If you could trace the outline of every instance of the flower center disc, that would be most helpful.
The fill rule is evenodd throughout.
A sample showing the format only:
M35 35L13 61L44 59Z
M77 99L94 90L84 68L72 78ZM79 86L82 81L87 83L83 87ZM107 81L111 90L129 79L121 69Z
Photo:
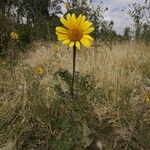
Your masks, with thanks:
M68 35L70 40L76 42L74 41L78 41L82 38L82 34L80 30L76 29L71 29L70 31L69 29Z

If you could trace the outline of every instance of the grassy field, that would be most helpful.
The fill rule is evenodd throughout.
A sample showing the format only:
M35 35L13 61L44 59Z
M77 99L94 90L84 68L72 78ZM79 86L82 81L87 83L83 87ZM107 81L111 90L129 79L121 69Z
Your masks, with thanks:
M84 48L77 51L75 87L75 100L72 99L70 93L72 78L72 50L57 43L40 43L36 43L31 46L32 51L20 56L20 58L14 67L6 60L1 60L0 69L0 145L11 142L17 147L17 150L84 150L88 145L93 146L98 140L106 150L143 150L150 150L150 104L145 102L145 98L150 92L150 48L142 44L130 43L116 44L111 51L107 46L101 44L94 46L89 49Z

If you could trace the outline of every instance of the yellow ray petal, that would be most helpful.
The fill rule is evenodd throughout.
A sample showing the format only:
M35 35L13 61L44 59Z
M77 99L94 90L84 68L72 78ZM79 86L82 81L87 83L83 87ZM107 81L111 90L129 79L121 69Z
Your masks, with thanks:
M65 27L69 27L70 26L68 21L66 19L62 18L60 20Z
M67 33L68 32L67 29L66 29L62 27L56 27L56 31L62 33Z
M69 45L70 41L71 40L67 39L62 42L62 43L67 45L68 43Z
M75 44L75 45L79 50L80 48L80 42L78 40Z
M80 21L79 19L79 25L82 25L85 21L86 20L86 16L82 15L80 19L79 17Z
M86 47L90 47L91 45L91 40L90 40L83 38L79 41Z
M88 34L94 31L94 27L89 27L87 30L83 31L83 34Z
M56 31L56 33L55 31L56 35L60 36L64 36L68 37L68 34L62 33Z
M73 12L72 17L72 19L75 20L76 18L76 16Z
M72 47L73 47L75 43L74 42L70 42L69 46Z
M62 41L68 39L68 36L65 34L60 34L56 32L57 36L59 41Z
M76 20L78 26L80 24L82 20L80 19L82 19L82 15L79 15Z
M81 29L86 30L91 26L92 26L92 23L88 21L86 21L80 25Z
M73 13L71 16L71 24L69 24L73 27L76 27L77 26L76 15Z
M65 37L58 36L58 40L60 41L64 41L65 40L69 38L63 38Z
M89 35L83 35L83 38L89 39L89 40L93 41L93 38Z
M66 16L67 21L70 23L72 18L69 12Z

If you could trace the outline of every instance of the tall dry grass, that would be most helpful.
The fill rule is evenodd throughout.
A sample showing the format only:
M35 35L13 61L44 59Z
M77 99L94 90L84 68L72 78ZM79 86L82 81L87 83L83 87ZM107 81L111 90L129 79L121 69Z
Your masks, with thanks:
M150 137L150 133L145 130L148 130L149 117L148 104L145 104L145 96L149 94L150 88L150 48L145 46L144 44L129 43L119 44L119 43L113 47L111 52L106 46L87 49L83 48L77 52L76 71L83 76L90 75L95 83L94 87L100 87L102 93L94 93L100 97L101 101L97 101L95 97L88 99L88 97L83 100L86 105L85 109L87 109L84 118L89 118L89 120L81 120L80 124L85 124L90 132L95 134L92 138L97 138L101 140L103 145L106 147L111 145L111 149L120 149L125 148L129 149L132 144L137 148L143 147L145 149L150 148L150 143L146 140ZM58 149L62 148L56 146L52 147L49 145L52 145L51 141L57 141L65 132L61 133L56 126L57 122L53 121L59 116L55 116L53 112L55 102L58 98L55 90L55 86L57 82L54 78L54 73L61 68L68 70L71 74L72 70L72 50L58 44L60 43L41 43L33 43L32 50L24 56L22 58L15 67L12 73L8 68L9 65L1 66L0 73L0 143L3 144L10 140L17 140L18 149ZM79 149L84 149L88 142L89 135L85 132L80 144L82 145ZM41 76L35 71L37 67L43 68L43 72ZM67 85L61 81L61 85L64 91L68 90ZM67 106L62 105L59 109L60 113L64 112ZM83 101L80 98L75 101ZM95 122L90 118L96 118ZM73 140L70 144L74 145ZM66 147L62 149L68 149L70 148ZM136 126L141 123L140 127ZM107 132L102 133L105 129ZM55 140L52 140L53 135Z

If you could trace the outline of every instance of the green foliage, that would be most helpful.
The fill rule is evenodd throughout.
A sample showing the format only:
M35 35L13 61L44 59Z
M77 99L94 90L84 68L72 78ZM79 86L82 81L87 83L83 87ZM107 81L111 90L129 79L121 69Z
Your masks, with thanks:
M19 35L19 43L15 44L17 48L23 51L26 49L26 46L34 41L41 40L56 40L55 29L55 27L59 25L60 24L58 14L62 14L60 4L64 1L60 0L56 0L52 1L46 0L39 0L35 1L25 0L17 0L12 1L2 1L2 5L0 11L0 30L1 28L0 35L0 56L6 56L9 50L14 49L14 43L11 42L10 37L10 33L14 31L18 33ZM17 10L14 13L13 9Z
M1 28L0 33L0 56L4 56L6 52L7 47L8 48L10 41L10 34L12 27L12 22L8 19L10 18L5 17L1 12L0 15L0 30ZM7 23L7 27L6 25Z
M126 27L124 30L123 37L125 40L130 40L131 38L131 28L130 27Z
M109 98L110 91L106 88L105 87L101 88L102 87L97 87L93 77L89 75L83 76L82 76L78 73L76 73L75 80L75 93L74 93L76 98L79 99L86 99L90 100L94 98L95 99L101 103L102 103L108 100L106 99ZM68 90L64 91L61 86L61 84L56 84L56 86L55 88L58 94L58 95L63 96L70 96L72 85L72 74L67 71L68 70L61 69L57 71L54 76L58 78L58 76L66 83L67 87Z
M57 119L57 124L58 128L65 132L66 138L72 140L69 142L68 140L68 145L70 145L69 149L73 149L74 148L70 146L73 146L78 149L83 149L83 148L85 144L83 141L87 140L89 133L85 138L84 136L83 127L84 127L83 123L87 126L90 132L88 133L92 132L93 129L97 128L98 122L96 117L92 116L91 107L89 104L92 103L93 99L97 101L99 103L104 104L107 100L108 97L109 99L109 94L105 88L102 88L96 87L96 84L92 76L88 75L84 76L82 76L78 73L76 73L75 80L75 99L72 99L71 96L72 76L68 71L63 69L59 69L54 75L54 77L56 81L55 89L57 97L56 96L54 103L52 105L56 107L55 114L57 114L57 117L55 121L55 124ZM55 148L58 150L60 145L64 145L63 146L67 144L65 140L61 139L59 144L58 142L57 145L59 147ZM66 132L66 128L70 131L68 132L67 130ZM61 113L58 112L61 111Z
M146 22L143 26L143 30L140 37L142 41L143 40L147 46L148 45L150 44L150 24L146 24Z
M140 69L142 73L144 84L145 82L145 85L149 87L150 85L150 62L148 58L146 61L145 59L145 62L140 65Z
M143 147L147 150L148 150L150 146L150 142L149 137L150 139L150 132L148 132L150 129L150 109L146 114L144 118L144 120L141 124L139 135L139 137L141 145L143 145Z

